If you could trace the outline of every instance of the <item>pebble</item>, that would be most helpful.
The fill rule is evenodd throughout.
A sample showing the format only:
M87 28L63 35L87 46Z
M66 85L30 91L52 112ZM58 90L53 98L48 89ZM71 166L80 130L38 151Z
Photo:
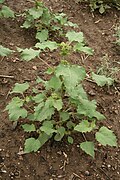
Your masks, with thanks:
M97 94L92 90L91 89L88 93L89 95L94 96Z
M85 171L85 175L88 176L90 176L90 172L89 171Z

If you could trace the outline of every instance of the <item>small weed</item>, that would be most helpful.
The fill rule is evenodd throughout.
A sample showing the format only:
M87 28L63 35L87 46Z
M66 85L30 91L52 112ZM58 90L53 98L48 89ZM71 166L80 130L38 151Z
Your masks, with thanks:
M118 0L74 0L77 2L89 2L89 5L92 11L99 10L99 13L102 14L108 9L111 8L111 5L115 6L119 11L120 7L120 1Z
M110 62L110 60L108 56L108 54L107 54L104 56L103 57L101 60L101 64L97 72L97 74L104 75L107 77L109 77L115 80L116 81L117 81L117 77L119 72L120 72L120 69L118 67L114 67Z

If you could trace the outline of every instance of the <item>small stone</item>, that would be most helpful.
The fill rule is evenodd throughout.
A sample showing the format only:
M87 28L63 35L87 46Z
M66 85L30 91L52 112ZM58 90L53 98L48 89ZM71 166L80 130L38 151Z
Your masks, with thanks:
M102 168L105 168L105 165L101 165Z
M117 116L119 114L118 110L114 110L114 112Z
M85 175L88 176L90 176L90 172L89 171L85 171Z
M62 155L62 151L58 151L57 153L58 155Z
M111 166L110 164L107 165L109 169Z
M8 152L7 152L5 156L9 158L10 156Z
M97 94L92 90L91 89L88 93L89 95L94 96Z
M12 125L11 130L15 130L17 126L18 122L16 121L14 121Z
M37 70L37 66L35 66L31 67L35 70Z

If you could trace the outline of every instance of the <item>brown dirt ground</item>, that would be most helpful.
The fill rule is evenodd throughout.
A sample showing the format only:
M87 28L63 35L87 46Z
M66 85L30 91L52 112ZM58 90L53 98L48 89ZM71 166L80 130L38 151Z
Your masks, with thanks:
M14 76L14 78L6 78L0 77L0 155L0 165L1 169L0 174L0 179L3 180L17 179L24 180L80 180L120 180L120 145L118 148L114 148L97 146L95 160L85 154L77 145L82 138L81 135L75 135L75 145L68 145L65 141L59 143L53 142L54 143L49 142L44 145L39 152L23 155L17 155L22 150L24 142L25 136L19 124L15 130L13 130L11 121L9 121L7 112L2 112L10 99L9 92L15 83L27 81L33 83L37 75L42 76L44 71L47 68L38 58L28 63L20 61L18 55L17 55L0 59L0 75L5 75ZM118 67L120 56L119 50L113 43L115 39L114 35L116 26L119 22L119 17L120 13L115 9L109 9L104 15L100 15L97 11L93 15L90 11L88 5L76 4L71 0L45 0L46 5L56 12L63 12L67 14L70 20L79 25L79 30L84 33L88 45L94 49L94 56L90 57L83 61L81 54L74 54L70 56L70 61L74 63L81 64L88 70L92 68L95 72L100 66L100 59L107 53L111 64ZM118 137L118 145L120 142L120 101L119 97L120 89L120 74L117 74L117 83L108 89L107 87L103 88L98 87L90 82L85 82L85 88L91 99L97 99L99 110L108 118L102 123L112 129ZM24 30L20 28L21 20L18 16L17 20L6 19L1 19L0 24L0 33L2 45L15 49L16 45L22 48L33 46L35 43L34 32ZM23 12L25 8L30 6L29 1L20 0L18 1L5 1L15 12ZM58 64L59 59L56 53L51 53L47 54L43 54L42 58L50 64L54 65Z

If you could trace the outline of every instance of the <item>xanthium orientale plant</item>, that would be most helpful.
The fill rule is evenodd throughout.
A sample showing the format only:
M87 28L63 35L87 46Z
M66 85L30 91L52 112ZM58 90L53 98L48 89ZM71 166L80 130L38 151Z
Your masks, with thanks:
M66 14L62 13L56 14L52 13L43 3L43 2L38 1L34 1L34 7L31 8L27 10L26 11L24 14L26 20L25 21L22 26L24 28L35 28L37 32L36 35L36 39L37 39L41 42L43 42L49 39L50 34L53 32L59 32L57 33L62 34L63 32L63 27L65 26L78 27L77 24L75 24L70 21L68 21Z
M42 42L40 42L36 43L35 48L29 48L24 49L20 48L17 48L18 52L20 52L21 58L22 60L29 61L35 58L35 57L39 57L40 53L44 52L42 51L47 51L49 49L51 51L58 49L56 48L60 49L60 53L63 57L67 55L72 53L73 52L82 52L87 54L88 55L93 55L93 50L87 46L86 47L84 37L82 32L68 31L65 36L67 41L65 42L58 43L54 41L49 41L49 40Z
M104 145L117 146L117 142L116 137L113 132L104 126L98 128L97 122L105 119L105 116L96 110L97 104L95 100L90 101L87 96L87 94L83 88L82 83L86 77L86 73L84 68L80 66L76 65L71 65L66 61L62 61L58 66L53 68L49 68L45 73L51 74L51 78L47 82L39 77L36 81L44 87L42 91L34 90L34 94L27 96L25 92L30 86L27 82L20 84L16 83L11 93L16 93L21 95L19 96L15 96L11 101L6 107L6 110L8 110L10 120L17 121L21 118L28 121L22 125L23 130L28 133L37 132L37 138L32 137L25 139L25 145L24 152L29 153L33 151L36 152L44 144L53 137L55 141L61 141L65 135L69 143L72 144L74 143L73 134L76 133L87 133L92 132L95 134L95 138L100 144ZM87 141L80 142L80 148L88 154L93 157L95 156L95 147L94 142L85 140ZM101 81L98 75L92 74L93 78L98 84L102 86ZM37 126L35 125L37 121Z
M101 113L96 110L97 105L95 100L90 101L87 96L82 84L86 76L85 70L82 66L68 64L68 61L62 60L60 64L57 67L49 68L47 72L51 77L47 82L39 77L37 81L43 88L42 92L37 89L33 88L33 93L29 96L25 93L30 87L29 83L26 82L22 84L16 83L11 93L17 94L18 96L13 97L11 101L6 107L7 112L8 111L10 120L14 121L18 121L20 118L25 119L25 123L22 124L23 130L31 134L30 136L32 136L32 132L36 132L37 137L32 137L25 139L25 144L24 153L37 152L49 139L54 138L55 141L61 141L65 135L69 143L72 144L74 143L73 133L87 133L91 132L95 133L95 139L103 145L117 146L117 142L116 137L113 132L106 127L101 127L98 129L97 125L97 121L101 120L106 118ZM18 52L20 52L22 60L29 61L40 55L41 51L48 49L53 50L59 48L63 57L67 55L73 51L78 51L83 52L89 55L93 55L93 50L85 45L84 41L83 32L68 31L66 35L67 42L58 43L54 42L48 40L48 31L51 20L51 17L53 16L54 23L59 22L62 26L67 24L73 26L73 24L63 18L64 14L60 15L51 15L47 8L43 6L42 2L35 1L35 7L30 9L29 8L27 19L23 26L27 28L34 24L37 29L36 37L40 42L35 45L35 49L25 49L17 48ZM88 154L94 158L95 152L95 147L94 142L86 140L86 141L80 143L80 148ZM97 75L94 73L92 73L92 77L95 82L100 86L106 85L112 85L111 80L105 77ZM1 46L2 52L2 56L6 56L12 52L10 50ZM41 32L42 30L42 34L37 34ZM54 25L53 28L57 29ZM40 20L43 23L39 23Z

